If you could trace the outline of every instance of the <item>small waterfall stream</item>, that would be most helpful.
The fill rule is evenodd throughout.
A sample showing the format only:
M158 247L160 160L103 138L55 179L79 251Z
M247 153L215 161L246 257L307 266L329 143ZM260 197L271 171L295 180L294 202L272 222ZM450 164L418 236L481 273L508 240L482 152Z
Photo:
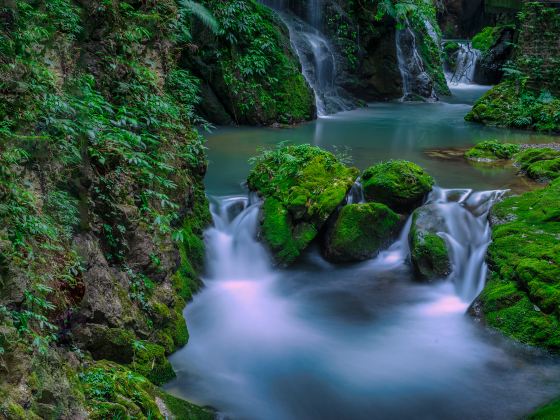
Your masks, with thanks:
M410 101L422 99L437 100L437 96L434 89L432 80L425 69L424 64L417 47L416 36L408 24L402 29L397 28L395 37L398 65L402 80L403 92L402 101Z
M527 392L537 381L549 396L557 390L558 369L528 362L512 350L505 351L493 341L488 340L465 314L470 301L480 289L486 269L483 260L489 236L486 214L493 201L500 197L500 191L445 190L435 188L425 205L439 208L445 220L442 230L452 247L454 270L448 281L432 284L419 284L412 281L412 272L407 261L410 253L408 239L412 218L408 220L398 240L374 259L357 264L338 266L329 264L314 250L295 266L287 270L274 269L266 248L257 239L260 203L256 196L230 196L210 199L214 225L206 231L207 257L206 287L187 306L185 313L191 337L188 345L170 357L178 377L166 386L167 390L202 405L209 405L220 410L219 418L284 420L290 418L335 420L349 418L360 420L406 418L433 419L436 400L439 418L514 418L544 398L541 394ZM361 202L360 186L357 182L348 201Z
M446 72L448 83L455 85L466 85L473 84L477 65L482 53L478 50L473 48L471 42L461 42L459 45L459 49L454 55L455 63L455 67L453 70Z
M288 29L292 46L298 57L301 65L303 75L314 93L318 116L325 116L354 108L354 102L337 83L337 56L333 47L321 30L323 22L323 0L312 0L308 2L304 20L294 15L289 9L286 1L278 0L260 0L260 2L274 9Z
M501 190L477 192L469 189L444 189L436 187L429 196L426 205L432 207L444 223L439 234L445 239L450 249L453 270L449 278L454 283L457 295L467 303L471 303L482 290L486 279L487 267L485 261L486 250L491 240L491 231L488 219L488 213L494 203L502 197L506 191Z

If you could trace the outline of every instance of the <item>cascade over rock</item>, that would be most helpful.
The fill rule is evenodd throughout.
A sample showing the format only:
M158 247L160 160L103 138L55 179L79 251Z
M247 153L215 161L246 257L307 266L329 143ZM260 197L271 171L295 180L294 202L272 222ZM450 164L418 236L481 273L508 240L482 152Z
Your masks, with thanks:
M437 100L432 79L426 70L423 60L418 51L416 37L412 29L408 25L403 29L396 29L396 46L399 69L402 77L403 93L402 100L406 101L426 98L432 100Z

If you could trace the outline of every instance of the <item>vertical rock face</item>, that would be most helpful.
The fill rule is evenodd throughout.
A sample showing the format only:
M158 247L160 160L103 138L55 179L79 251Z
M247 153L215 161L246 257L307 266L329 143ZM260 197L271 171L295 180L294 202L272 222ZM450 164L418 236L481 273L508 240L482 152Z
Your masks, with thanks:
M430 99L435 99L434 83L425 68L424 62L418 51L416 36L412 30L407 26L406 28L397 30L396 37L396 43L397 55L403 86L403 100Z
M491 85L499 83L503 76L503 66L511 59L513 52L513 44L516 32L514 28L506 27L501 30L499 35L489 50L485 52L477 63L475 72L474 81L479 84Z
M439 20L444 36L452 38L456 37L461 38L469 38L481 30L483 26L489 22L490 17L484 13L484 0L443 0L439 12Z

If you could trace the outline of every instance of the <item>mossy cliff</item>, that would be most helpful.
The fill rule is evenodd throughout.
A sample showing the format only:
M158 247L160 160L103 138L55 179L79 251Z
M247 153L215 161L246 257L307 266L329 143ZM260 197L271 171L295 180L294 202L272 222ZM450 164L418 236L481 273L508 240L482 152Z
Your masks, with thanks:
M399 70L395 36L397 28L408 26L414 31L416 47L432 85L438 94L446 95L450 93L443 72L443 57L439 42L441 34L437 20L437 2L416 1L406 2L397 1L392 3L376 1L359 2L342 0L330 0L326 1L324 29L341 54L342 60L339 67L343 74L343 86L358 98L366 101L394 99L402 97L402 78Z
M111 365L125 381L160 384L175 375L165 356L186 343L189 334L181 313L186 301L200 285L197 274L203 259L202 229L210 222L202 181L206 168L203 141L191 125L198 100L199 83L188 70L177 64L190 39L191 10L172 0L150 3L135 1L108 2L104 1L81 2L70 0L34 1L15 0L1 5L0 19L0 418L74 418L115 416L159 419L169 407L157 403L154 390L140 403L123 384L108 403L120 405L109 409L94 402L105 396L87 390L79 373L105 358L120 365Z
M314 95L301 73L299 61L292 51L288 32L284 25L270 9L252 0L237 0L225 1L207 0L203 2L214 15L220 26L220 31L216 36L200 25L194 35L194 39L199 48L184 53L183 60L203 81L202 88L203 101L199 107L205 116L213 122L220 124L232 122L239 124L270 125L276 122L290 124L314 119L316 114Z
M477 101L470 113L465 117L467 121L473 121L493 125L553 132L560 132L560 87L559 83L560 49L558 42L560 35L560 17L556 8L548 7L538 2L524 2L523 10L520 16L520 33L513 64L506 69L506 78Z
M317 235L329 217L344 200L358 174L358 169L348 167L342 163L331 153L309 145L282 147L264 152L252 161L254 165L248 178L248 185L250 189L258 192L264 199L262 221L262 235L280 264L289 264L295 261L301 253Z
M495 205L490 215L493 229L492 237L493 241L488 250L488 261L491 272L490 278L484 290L475 303L472 309L476 314L481 315L487 324L524 343L543 347L555 352L560 351L560 240L560 181L556 180L544 189L509 198Z

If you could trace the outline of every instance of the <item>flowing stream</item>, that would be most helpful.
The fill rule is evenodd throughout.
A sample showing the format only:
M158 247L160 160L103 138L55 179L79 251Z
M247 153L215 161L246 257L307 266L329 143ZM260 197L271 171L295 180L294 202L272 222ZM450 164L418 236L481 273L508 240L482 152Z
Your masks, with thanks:
M402 80L403 90L403 95L401 100L408 101L422 99L437 100L437 96L434 91L433 84L429 75L425 69L423 61L417 48L416 36L408 24L402 29L396 29L396 37L395 37L398 65Z
M354 100L337 84L337 58L335 50L328 39L322 32L322 0L309 0L304 19L297 16L290 11L286 1L276 0L261 0L262 3L274 9L288 29L292 47L299 59L304 77L315 94L315 100L318 116L324 116L355 108Z
M473 47L470 42L459 42L459 50L454 54L455 62L455 67L453 70L446 72L446 77L449 84L458 85L464 85L473 84L473 83L478 62L481 56L481 52Z
M218 130L209 140L210 169L206 180L215 225L206 231L207 265L204 288L184 310L190 333L190 343L170 358L178 376L165 389L200 404L215 407L224 418L241 419L516 419L560 393L560 361L542 352L521 346L481 327L465 311L483 286L486 270L484 254L491 237L486 215L493 201L500 199L504 189L523 190L524 186L511 168L477 168L458 160L430 157L426 152L437 146L463 147L481 138L502 136L516 142L550 142L550 137L512 131L500 131L466 123L462 118L473 98L484 92L483 88L456 89L453 102L372 104L371 108L348 112L288 130L244 128ZM275 268L268 252L257 239L260 203L258 197L249 194L239 185L248 173L247 159L261 145L272 145L286 139L317 144L327 148L351 146L356 165L362 168L387 158L407 158L420 164L435 176L438 185L425 201L442 227L440 234L450 244L453 267L450 277L428 285L416 282L408 260L410 219L397 241L373 259L359 264L333 265L323 260L318 249L311 248L297 264L288 269ZM346 200L353 203L363 201L359 179Z

